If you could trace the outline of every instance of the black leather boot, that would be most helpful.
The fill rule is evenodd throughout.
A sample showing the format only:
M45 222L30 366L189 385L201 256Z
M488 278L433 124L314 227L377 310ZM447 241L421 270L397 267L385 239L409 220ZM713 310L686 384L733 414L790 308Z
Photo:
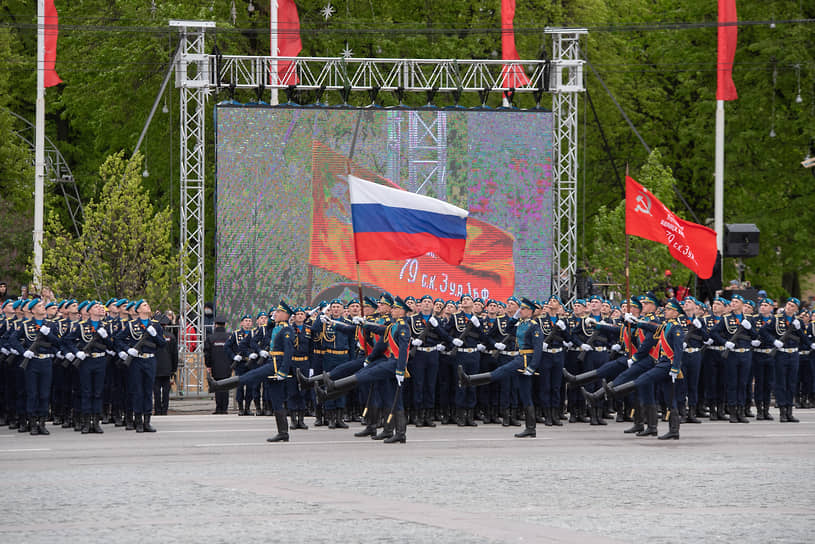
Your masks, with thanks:
M46 417L41 415L38 419L38 426L39 434L42 435L50 435L50 433L47 428L46 425Z
M642 405L635 405L633 409L633 425L629 428L624 431L625 434L631 434L638 433L644 430L644 413Z
M710 407L708 415L710 421L717 421L718 419L718 411L717 413L718 405L715 403L710 403Z
M61 409L57 408L55 408L54 412L53 425L56 426L61 426L63 422L63 418Z
M345 422L343 418L343 409L338 409L334 411L335 415L335 419L334 424L335 424L335 428L340 429L348 429L349 427Z
M549 413L549 420L553 426L564 426L560 418L560 411L558 407L553 407L548 409Z
M130 410L126 412L125 419L125 429L129 431L131 430L135 430L135 427L134 414L132 410Z
M517 408L510 408L509 411L510 422L510 426L521 426L521 422L520 419L522 410L516 407Z
M756 416L755 415L752 410L752 404L753 403L749 402L744 406L744 416L748 418L752 418Z
M639 437L652 436L658 436L658 405L648 405L644 407L645 420L647 424L646 428L635 434Z
M718 402L717 411L717 420L722 421L727 421L729 420L728 415L725 410L725 405L723 402L719 403Z
M535 409L536 423L544 423L545 421L543 413L543 408L540 406L536 406Z
M474 420L474 409L469 409L465 410L465 426L472 427L474 427L478 425Z
M354 433L354 437L364 437L369 436L374 437L377 433L377 423L379 419L379 409L377 408L371 407L368 411L366 415L366 419L368 422L365 428L358 432Z
M795 418L793 415L793 406L787 406L786 408L787 422L799 423L799 419Z
M426 409L424 412L424 426L427 427L435 428L437 426L436 425L433 420L433 415L434 411L431 409Z
M704 402L699 402L696 407L697 411L697 416L701 418L704 418L709 417L709 412Z
M104 432L103 427L102 429L101 422L102 418L101 414L96 414L92 416L91 427L91 432L98 434L103 434Z
M64 429L72 428L73 426L73 420L72 411L67 409L64 413L63 422L61 426Z
M121 427L125 426L124 415L121 409L118 409L114 410L114 426L117 427Z
M738 412L738 407L735 405L728 405L729 418L729 422L732 423L739 423Z
M604 407L605 403L602 405L594 407L596 421L595 425L603 426L608 425L606 419L611 419L605 417L604 412Z
M466 410L463 408L457 407L456 410L456 422L457 426L462 427L466 426L466 421L465 414Z
M769 411L770 407L770 403L766 401L763 405L763 409L764 419L772 421L774 418L770 413Z
M322 404L317 404L315 407L315 420L314 427L326 426L325 417L324 410Z
M518 438L536 437L536 423L535 410L534 406L527 406L523 409L525 410L525 426L524 430L513 435Z
M210 394L219 391L224 391L236 388L239 386L240 376L231 376L231 377L215 381L209 373L207 375L207 380Z
M458 365L457 372L458 373L459 387L467 387L469 386L473 387L483 385L491 382L491 372L469 375L464 372L462 365Z
M393 437L393 430L395 426L395 413L391 418L389 422L387 419L388 415L383 413L383 417L385 417L385 420L382 432L371 437L374 440L384 440Z
M289 442L289 429L286 410L275 410L274 412L277 428L277 434L273 437L268 438L267 442Z
M143 415L141 414L135 414L134 419L135 431L138 433L142 433L144 432L144 428Z
M747 419L746 412L746 406L742 405L740 405L736 407L737 411L737 419L739 423L749 423L749 420Z
M40 433L39 418L35 416L30 416L28 419L28 427L30 435L39 435Z
M404 411L394 412L395 426L395 432L392 437L387 438L382 441L385 443L406 443L406 436L407 420Z
M81 417L81 434L86 434L90 433L90 415L86 413L82 413L80 417Z
M81 430L81 416L79 413L75 412L74 413L73 419L74 427L73 427L75 432L80 432Z
M669 421L669 431L665 434L658 436L658 440L668 440L670 439L679 440L680 415L674 409L670 413L668 423Z
M758 401L755 402L756 406L756 420L758 421L763 420L765 419L763 409L763 403Z
M688 413L686 418L681 422L692 424L699 424L702 422L696 416L696 406L690 406L688 409Z
M151 426L151 413L147 413L143 415L143 431L146 432L151 433L155 433L156 429L155 428Z

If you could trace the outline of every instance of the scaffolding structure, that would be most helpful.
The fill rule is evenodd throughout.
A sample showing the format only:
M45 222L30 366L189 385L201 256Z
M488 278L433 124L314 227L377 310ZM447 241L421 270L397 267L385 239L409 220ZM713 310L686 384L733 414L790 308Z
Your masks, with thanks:
M171 21L170 25L179 29L181 45L175 68L175 82L180 91L181 278L179 392L188 396L204 393L203 335L204 273L204 225L205 105L209 94L225 89L253 89L258 95L273 90L339 91L345 99L352 92L366 92L374 100L377 93L390 90L398 94L424 92L429 98L439 92L448 92L459 98L463 92L478 92L484 102L490 92L532 93L538 106L543 93L552 93L555 199L554 204L552 292L564 296L564 303L573 299L577 264L577 163L578 94L584 91L581 39L588 33L586 29L548 28L544 37L551 42L552 59L538 60L384 59L373 58L287 57L205 54L206 29L216 26L213 22L191 21ZM409 112L408 188L423 193L444 194L446 155L442 145L446 137L446 114L440 111L428 122L416 112ZM395 142L402 140L399 127L389 134L388 173L398 184L401 158ZM520 66L528 76L528 83L515 87L505 87L505 75L512 66ZM389 127L400 126L402 112L395 111ZM274 74L279 64L286 67L284 72ZM296 85L283 85L280 81L297 81Z

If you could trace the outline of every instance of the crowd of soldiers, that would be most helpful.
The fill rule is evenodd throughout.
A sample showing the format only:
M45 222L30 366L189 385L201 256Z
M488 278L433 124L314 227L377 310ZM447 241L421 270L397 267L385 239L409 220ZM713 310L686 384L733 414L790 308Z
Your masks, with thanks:
M33 435L49 435L48 420L54 427L71 428L84 434L103 434L102 422L138 432L156 432L151 422L158 350L166 350L168 337L160 321L145 300L110 299L106 302L73 300L50 301L34 298L3 301L0 323L0 425Z
M376 299L325 302L314 308L291 307L283 301L267 314L243 315L239 329L227 334L222 321L206 342L209 388L216 396L216 413L226 413L231 389L235 389L239 415L250 415L253 402L258 415L275 415L278 433L269 442L288 442L290 429L308 429L303 417L313 411L316 425L347 429L349 421L360 421L366 426L354 435L392 443L405 443L407 424L423 427L440 425L477 426L477 422L524 427L515 437L536 437L536 424L562 426L564 421L606 426L609 419L634 423L624 432L640 437L678 440L680 423L702 423L700 418L735 423L775 419L770 410L773 397L781 422L798 422L792 413L796 400L806 407L815 394L813 379L815 330L809 310L802 310L799 299L791 298L780 308L768 297L757 303L734 293L729 300L719 296L708 305L692 297L661 303L651 292L616 306L598 296L575 300L568 311L556 295L543 302L511 296L506 302L463 295L456 301L436 299L430 296L400 298L384 293ZM668 421L668 433L657 435L658 420Z

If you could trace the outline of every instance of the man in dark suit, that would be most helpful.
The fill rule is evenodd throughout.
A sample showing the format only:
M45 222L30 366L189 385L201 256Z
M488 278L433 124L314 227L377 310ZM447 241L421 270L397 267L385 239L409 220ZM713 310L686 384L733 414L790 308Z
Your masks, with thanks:
M205 344L205 364L214 379L218 380L230 377L232 373L231 362L224 350L224 346L229 337L225 327L225 320L217 317L214 321L214 331L207 336ZM216 409L213 414L228 414L229 390L215 392Z

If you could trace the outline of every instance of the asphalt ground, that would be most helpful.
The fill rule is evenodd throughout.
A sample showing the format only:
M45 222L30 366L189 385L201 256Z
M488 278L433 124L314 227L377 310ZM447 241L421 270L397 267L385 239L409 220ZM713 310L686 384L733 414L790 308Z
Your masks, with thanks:
M105 424L105 435L87 435L51 427L48 438L0 429L0 509L0 542L100 542L120 544L131 542L432 542L570 542L670 542L809 543L815 541L815 410L797 410L801 423L755 422L740 424L717 422L681 426L681 441L661 441L622 434L627 422L597 428L581 423L553 429L539 425L537 439L513 439L518 429L499 426L408 428L408 443L388 445L353 435L359 423L344 431L319 428L291 432L290 443L269 444L264 440L275 433L273 417L210 416L211 400L172 401L171 415L152 418L157 434L139 434Z

